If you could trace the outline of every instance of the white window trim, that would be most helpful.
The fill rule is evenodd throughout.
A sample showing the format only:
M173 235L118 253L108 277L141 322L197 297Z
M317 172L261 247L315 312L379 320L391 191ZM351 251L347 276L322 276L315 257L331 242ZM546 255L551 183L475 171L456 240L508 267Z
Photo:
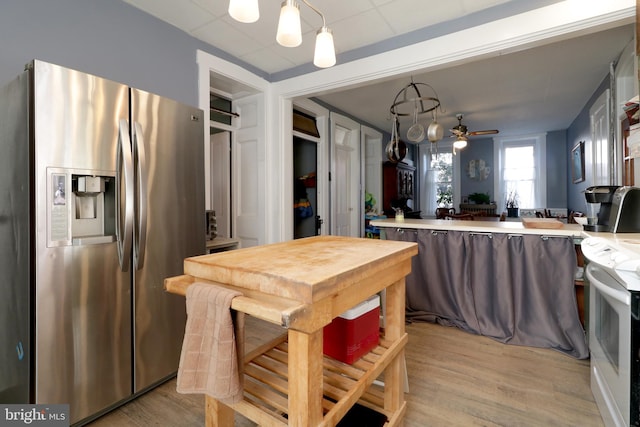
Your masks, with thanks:
M502 153L506 145L516 145L520 142L535 140L535 147L536 165L542 173L537 175L536 183L536 187L540 189L537 202L541 205L536 208L546 208L547 202L546 160L546 131L545 133L533 134L509 137L493 137L494 157L494 165L496 165L494 176L494 192L498 206L504 208L504 203L506 199L506 192L503 181L501 178L503 166Z

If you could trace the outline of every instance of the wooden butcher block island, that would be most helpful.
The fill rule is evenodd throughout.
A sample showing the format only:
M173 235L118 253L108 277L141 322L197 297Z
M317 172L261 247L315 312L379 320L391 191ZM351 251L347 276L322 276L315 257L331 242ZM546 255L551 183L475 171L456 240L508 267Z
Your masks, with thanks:
M309 238L189 258L184 263L184 276L167 279L165 285L169 292L184 295L188 286L195 281L212 283L241 291L243 296L234 298L231 308L285 327L287 331L283 336L245 355L244 374L244 400L229 407L207 396L206 425L211 426L233 426L235 410L262 426L335 426L356 402L387 416L385 427L401 425L406 408L404 397L404 350L407 340L404 324L405 296L405 276L411 271L411 258L419 252L416 243L331 236L317 236ZM323 328L336 317L373 295L384 290L386 295L384 302L385 327L378 346L351 365L323 356ZM384 386L372 384L383 374Z

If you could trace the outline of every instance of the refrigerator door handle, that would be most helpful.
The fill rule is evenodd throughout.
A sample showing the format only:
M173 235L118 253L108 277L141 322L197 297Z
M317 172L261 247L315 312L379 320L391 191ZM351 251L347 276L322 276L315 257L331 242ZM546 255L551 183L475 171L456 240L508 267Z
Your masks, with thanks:
M142 268L144 264L145 251L146 245L147 219L147 167L145 150L144 145L144 137L141 125L135 121L133 133L134 142L133 146L137 180L137 189L138 193L137 202L138 213L136 221L134 224L134 264L138 270Z
M131 251L133 236L133 218L134 214L133 193L134 188L133 181L133 171L131 145L129 135L129 128L127 120L121 119L119 123L116 183L116 204L117 208L116 219L116 231L118 255L120 267L122 271L128 271L131 257Z

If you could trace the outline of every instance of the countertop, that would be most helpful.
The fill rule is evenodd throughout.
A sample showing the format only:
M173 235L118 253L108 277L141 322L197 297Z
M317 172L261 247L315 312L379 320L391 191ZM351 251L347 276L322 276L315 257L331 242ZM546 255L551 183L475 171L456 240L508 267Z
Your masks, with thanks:
M595 237L604 239L616 246L624 248L628 250L636 252L640 252L640 233L607 233L599 232L583 231L583 237Z
M289 241L188 258L184 262L184 274L199 278L280 297L289 298L307 304L315 302L344 291L351 283L362 279L365 274L374 277L402 260L408 260L418 252L416 243L382 241L373 239L351 238L336 236L317 236Z
M563 224L562 228L551 229L533 228L525 228L522 222L510 221L476 221L454 220L428 219L406 219L402 222L398 222L394 219L372 220L371 225L379 227L418 229L442 230L501 233L567 236L576 238L587 237L580 224ZM601 235L605 234L612 235L612 233L591 233L597 235Z

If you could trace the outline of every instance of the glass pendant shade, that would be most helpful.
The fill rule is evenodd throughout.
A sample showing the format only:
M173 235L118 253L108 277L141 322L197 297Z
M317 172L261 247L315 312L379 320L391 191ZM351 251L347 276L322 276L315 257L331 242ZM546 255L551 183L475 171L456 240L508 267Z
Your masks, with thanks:
M229 15L234 19L240 22L245 23L251 23L256 22L259 18L259 9L258 0L230 0L228 10Z
M276 39L279 44L285 47L298 47L302 42L302 40L299 5L293 0L287 0L282 3L277 32Z
M324 26L317 32L314 59L314 65L321 68L325 68L330 67L336 64L335 48L334 47L333 36L331 30L325 26Z
M453 147L456 149L462 149L466 147L467 145L467 140L465 137L461 136L459 136L453 144Z

